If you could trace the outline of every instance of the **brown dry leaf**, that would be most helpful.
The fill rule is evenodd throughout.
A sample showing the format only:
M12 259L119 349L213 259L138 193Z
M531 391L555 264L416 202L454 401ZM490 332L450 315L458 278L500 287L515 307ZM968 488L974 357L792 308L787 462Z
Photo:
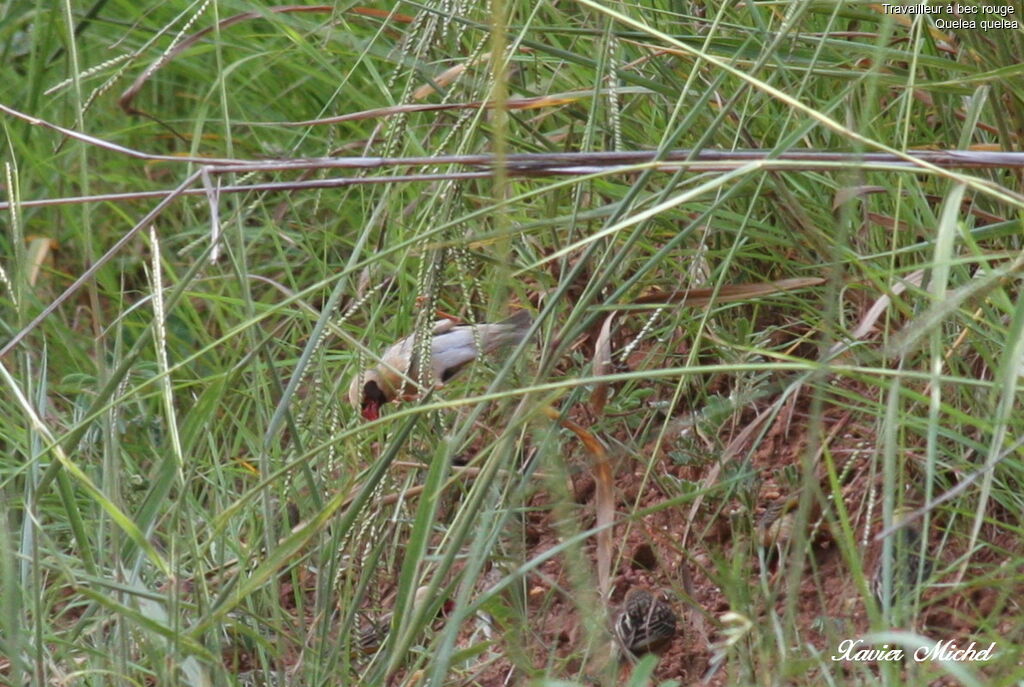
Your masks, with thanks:
M1008 220L1006 218L987 212L976 207L972 198L966 198L962 204L962 211L970 214L982 220L987 224L994 224L1003 222ZM945 201L945 197L932 194L928 194L924 197L931 203L938 205Z
M928 91L921 89L912 89L912 94L913 98L929 107L934 107L934 99Z
M347 11L353 14L388 20L403 23L410 24L415 20L414 16L394 12L390 9L383 9L359 6L350 8Z
M872 332L877 321L890 306L893 298L888 294L882 294L864 314L857 326L851 333L852 341L858 341L863 339ZM914 272L896 281L891 285L890 289L893 296L899 296L911 286L920 288L926 271L922 269ZM850 347L848 342L838 342L832 346L829 355L830 357Z
M835 194L832 206L833 211L840 207L854 198L874 193L881 193L889 190L881 186L860 185L858 186L850 186L839 189Z
M446 70L434 78L431 83L424 84L415 90L412 94L412 100L422 100L428 97L437 91L437 87L445 87L453 82L464 73L474 63L469 62L456 65ZM490 53L486 53L480 57L489 59Z
M914 98L923 103L931 109L935 106L934 99L930 93L921 89L914 89L913 94ZM967 147L970 150L974 150L996 152L1001 152L1006 149L1004 145L1000 144L975 144ZM992 134L999 135L1000 133L996 127L980 122L976 122L977 128L981 130ZM964 110L957 109L952 112L956 118L961 121L966 121L967 116ZM1011 133L1012 140L1016 140L1017 136Z
M491 58L491 52L486 52L469 61L455 65L444 71L433 79L431 83L425 84L414 91L412 95L412 100L422 100L427 97L436 92L437 87L446 87L455 81L468 69L478 64L488 62ZM520 48L518 52L523 52L528 53L533 51L527 48Z
M35 286L43 266L53 262L53 252L57 250L59 244L55 240L40 236L30 236L25 239L27 244L26 254L28 282L30 286Z
M473 59L448 68L432 79L431 82L417 88L412 95L412 100L422 100L436 92L438 87L443 88L454 82L471 67L490 61L492 52L485 52ZM520 47L518 53L532 53L533 49Z
M674 292L660 292L645 294L635 299L632 303L643 304L667 304L671 303L693 307L706 306L712 302L725 303L774 294L823 284L826 279L817 277L778 280L770 282L763 282L729 285L717 289L713 288L690 289Z
M906 222L896 220L890 216L872 212L868 212L865 216L872 222L893 231L908 231L910 228Z
M606 451L600 440L584 427L570 420L562 418L556 409L546 405L542 410L546 416L558 422L562 427L571 431L579 438L591 458L595 483L595 499L597 552L597 573L600 595L606 599L611 589L611 572L614 546L612 526L615 515L614 483L611 465Z
M605 319L595 344L593 367L594 376L599 377L611 372L612 363L611 350L611 327L617 312L612 312ZM591 409L597 416L602 413L607 401L608 393L608 382L600 381L595 386L590 398Z

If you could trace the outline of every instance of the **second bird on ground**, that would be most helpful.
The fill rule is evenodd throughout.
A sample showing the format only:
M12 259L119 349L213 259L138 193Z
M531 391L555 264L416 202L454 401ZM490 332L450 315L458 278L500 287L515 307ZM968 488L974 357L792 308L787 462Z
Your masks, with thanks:
M641 588L632 588L626 595L619 615L615 623L615 634L624 649L633 655L651 650L668 642L677 633L677 617L668 602L660 593L656 594Z
M502 322L474 325L460 325L449 319L439 321L434 326L430 343L430 381L435 385L444 384L479 355L477 343L486 355L504 346L518 344L526 337L532 323L529 311L521 310ZM387 349L380 358L380 364L359 374L352 380L349 390L349 399L352 405L360 407L362 416L368 420L378 419L381 405L398 397L415 394L420 378L420 371L416 357L416 336L412 335L397 342Z

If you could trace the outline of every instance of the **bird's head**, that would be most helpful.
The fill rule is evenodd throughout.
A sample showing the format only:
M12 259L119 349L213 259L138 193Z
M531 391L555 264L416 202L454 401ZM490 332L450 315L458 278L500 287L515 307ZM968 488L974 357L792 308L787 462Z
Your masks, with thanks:
M381 406L395 396L383 382L377 370L369 370L353 378L349 390L349 400L352 405L360 408L363 418L371 421L379 418Z

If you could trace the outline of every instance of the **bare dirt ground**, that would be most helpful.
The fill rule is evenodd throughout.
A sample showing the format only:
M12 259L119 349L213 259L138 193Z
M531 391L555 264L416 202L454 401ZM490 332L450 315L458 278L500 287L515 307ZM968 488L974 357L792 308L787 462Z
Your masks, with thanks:
M870 629L867 603L851 569L854 559L868 582L878 566L883 544L874 537L882 529L881 476L876 432L877 414L858 410L880 402L877 392L848 381L834 384L816 409L810 387L784 401L778 413L765 413L779 397L763 396L733 414L715 437L702 436L687 412L676 413L666 422L672 431L643 431L634 424L611 436L594 431L609 448L615 511L610 603L593 613L598 598L573 598L580 583L565 555L552 557L530 573L527 580L528 628L492 625L494 644L486 660L459 683L491 687L525 683L528 664L539 674L570 680L597 681L613 644L595 650L587 623L601 623L598 633L611 629L625 594L634 587L666 592L679 619L677 635L659 649L654 683L675 678L682 684L742 684L755 678L732 664L736 651L723 651L723 615L735 613L751 622L746 670L772 670L771 651L759 653L752 636L772 636L778 618L786 621L789 639L829 655L835 653L837 636L854 638ZM1020 571L1005 570L1007 561L1020 560L1022 541L1005 523L1017 522L1010 514L992 512L979 537L986 545L976 549L963 571L954 564L965 555L964 521L951 528L939 517L932 518L926 538L935 571L921 595L917 614L900 627L937 640L955 638L960 644L998 632L1008 646L1021 644L1024 622L1016 601L1024 590ZM523 524L523 561L536 560L565 540L558 518L576 517L575 531L595 526L599 473L584 443L567 434L565 449L571 467L570 504L559 504L540 483L528 502ZM914 477L898 501L916 506L924 502L920 492L922 454L900 456L902 473ZM610 425L583 404L569 415L582 428ZM816 486L800 521L800 480L807 469L813 470ZM370 614L386 612L392 586L383 574ZM833 531L843 523L853 532L858 548L844 553ZM818 684L822 676L809 657L806 672L792 677L792 684ZM583 549L584 567L598 569L597 545L593 537ZM466 623L463 647L480 641L479 623ZM635 663L618 660L618 684L626 684ZM731 381L722 378L707 380L707 387L727 396ZM840 485L841 504L832 499L832 482ZM679 486L688 485L703 495L696 500ZM229 658L238 668L246 668L245 656ZM282 586L283 598L294 593L289 581ZM952 684L941 678L929 678L929 684ZM750 660L749 655L761 655L766 666ZM494 580L480 579L481 591ZM653 404L635 412L651 414ZM714 668L716 653L725 664ZM642 353L628 363L642 364Z
M674 591L680 631L659 653L656 680L678 679L682 684L724 685L737 678L727 670L710 671L715 643L722 639L719 620L726 611L737 611L756 624L765 622L768 608L738 607L730 601L719 582L722 561L750 559L738 569L749 573L748 585L774 589L775 611L783 618L794 575L788 542L804 542L805 561L796 581L795 622L798 636L824 653L834 654L836 632L823 632L823 619L829 619L840 636L855 637L869 630L869 619L863 595L830 532L836 517L824 517L821 503L812 502L803 535L769 527L773 511L788 512L794 520L799 499L784 476L798 473L812 440L808 423L809 394L798 398L777 416L749 457L757 485L755 502L732 493L723 501L719 491L710 493L700 507L691 510L691 502L672 506L617 526L613 537L617 550L609 624L626 592L633 586ZM955 638L963 646L998 612L1005 615L999 626L1008 642L1020 640L1021 612L1007 597L1020 598L1020 578L1010 575L1015 591L992 584L964 587L964 593L949 592L958 572L950 563L963 553L963 544L947 536L941 547L942 523L933 522L929 530L927 550L938 553L934 569L950 571L933 577L921 596L919 614L903 628L937 639ZM872 466L877 441L870 426L860 422L855 410L825 406L818 434L836 463L835 471L842 486L843 505L860 546L857 554L868 581L878 565L883 543L873 539L881 529L880 476ZM537 602L537 655L541 666L553 646L566 658L579 653L583 621L573 600ZM613 462L618 515L654 507L678 494L668 493L638 460L619 455ZM716 460L684 465L673 459L674 443L651 443L643 448L644 455L658 455L653 470L681 481L713 487L728 469ZM1020 554L1021 542L1010 530L987 527L982 536L990 545L971 558L966 580ZM527 557L538 555L558 544L558 535L542 507L531 518L529 526L533 535ZM533 583L539 591L557 583L563 589L573 588L560 558L544 564ZM574 491L581 504L593 503L593 478L586 470L574 478ZM731 435L718 438L722 445L744 450L742 431L756 414L751 410ZM491 685L508 684L509 666L496 666L476 684ZM815 470L821 476L824 493L829 491L819 448ZM762 574L755 549L763 539L766 568ZM622 660L620 682L626 681L632 663ZM922 494L907 492L905 500L919 506ZM580 664L569 660L565 666L569 678ZM866 389L848 388L855 395L868 395ZM542 506L546 499L539 494L533 505ZM813 668L803 679L814 684ZM582 526L593 526L592 515ZM587 552L596 560L593 546Z

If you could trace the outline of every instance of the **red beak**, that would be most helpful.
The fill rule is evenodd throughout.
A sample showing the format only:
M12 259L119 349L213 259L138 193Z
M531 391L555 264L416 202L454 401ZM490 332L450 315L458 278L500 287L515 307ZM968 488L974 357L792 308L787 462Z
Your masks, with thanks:
M368 401L363 405L361 413L364 419L371 421L378 419L380 416L379 410L380 404L374 401Z

